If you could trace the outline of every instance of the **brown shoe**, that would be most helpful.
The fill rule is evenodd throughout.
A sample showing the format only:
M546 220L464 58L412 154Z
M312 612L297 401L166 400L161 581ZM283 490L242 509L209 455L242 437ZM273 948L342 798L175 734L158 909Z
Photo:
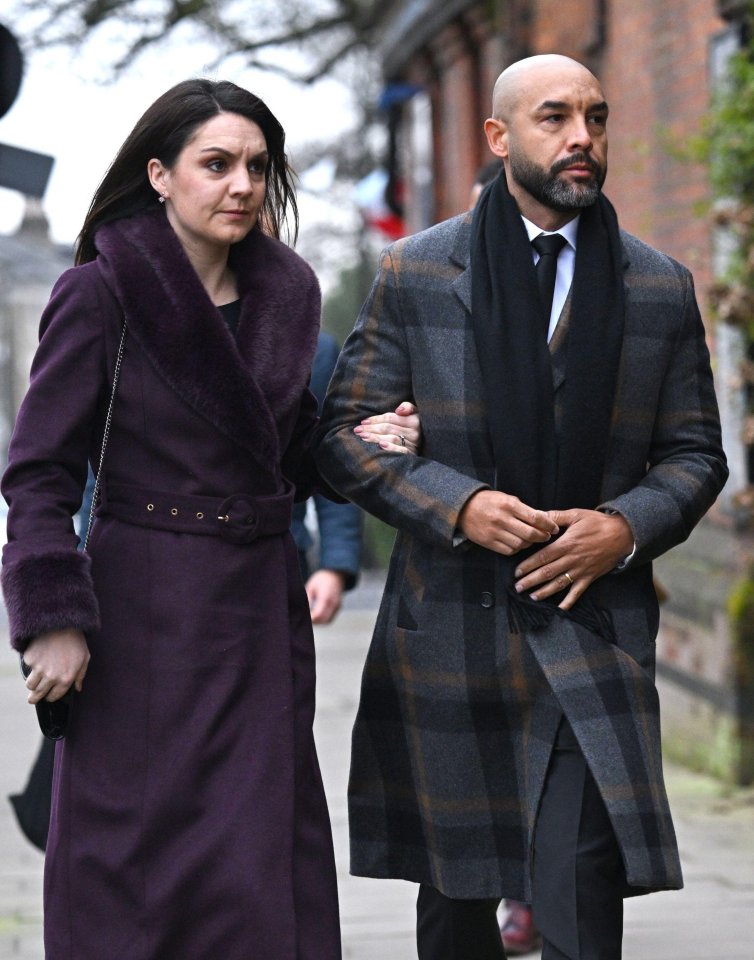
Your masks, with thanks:
M508 956L520 956L533 952L541 946L542 940L534 925L531 910L526 904L511 900L506 902L508 913L501 929L502 942Z

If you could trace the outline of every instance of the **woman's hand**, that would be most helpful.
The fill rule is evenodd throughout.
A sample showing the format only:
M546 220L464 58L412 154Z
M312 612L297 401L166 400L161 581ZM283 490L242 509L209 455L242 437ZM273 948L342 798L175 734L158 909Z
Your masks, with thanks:
M30 642L23 654L24 661L31 670L26 680L26 686L29 690L28 703L35 704L44 699L55 701L63 697L70 687L74 684L77 691L81 691L90 658L90 655L84 634L80 630L67 629L56 631L51 631L40 634Z
M416 406L409 402L402 402L395 411L369 417L363 420L361 424L353 429L358 437L366 442L378 443L380 447L391 452L416 455L422 440L420 419Z

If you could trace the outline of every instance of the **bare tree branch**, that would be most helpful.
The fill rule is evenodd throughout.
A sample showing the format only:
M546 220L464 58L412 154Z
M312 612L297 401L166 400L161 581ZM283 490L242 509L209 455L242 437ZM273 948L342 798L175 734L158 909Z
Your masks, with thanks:
M262 48L295 44L301 41L313 39L323 33L331 31L341 27L350 25L348 19L343 16L337 16L318 21L272 36L254 41L246 41L238 46L238 52L252 52Z
M17 0L15 12L20 22L29 17L34 24L24 38L31 47L42 48L63 45L78 48L99 28L107 24L120 24L128 28L122 37L122 50L113 68L116 75L124 70L147 49L166 40L176 27L188 21L198 24L206 31L209 39L222 44L227 55L246 55L249 66L269 70L308 84L328 75L349 52L369 45L372 38L374 5L366 0L292 0L229 5L218 0L51 0ZM284 48L306 53L314 61L311 67L297 72L280 66L268 59L255 56L263 51Z
M348 54L364 45L364 41L359 38L353 38L347 42L328 57L314 70L305 75L300 78L304 84L310 85L329 74L336 65Z

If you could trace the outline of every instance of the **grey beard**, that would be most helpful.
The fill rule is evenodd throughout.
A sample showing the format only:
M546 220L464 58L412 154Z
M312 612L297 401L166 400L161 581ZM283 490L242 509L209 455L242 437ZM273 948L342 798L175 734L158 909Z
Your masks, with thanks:
M511 175L535 200L547 207L560 211L567 211L579 209L593 205L599 196L606 171L595 166L595 179L585 184L569 184L561 181L556 174L574 161L571 157L561 165L557 165L548 172L528 159L517 159L512 153L509 158Z
M550 179L543 185L543 196L548 206L561 211L584 208L595 203L600 193L600 186L596 180L586 184L567 184L557 179Z

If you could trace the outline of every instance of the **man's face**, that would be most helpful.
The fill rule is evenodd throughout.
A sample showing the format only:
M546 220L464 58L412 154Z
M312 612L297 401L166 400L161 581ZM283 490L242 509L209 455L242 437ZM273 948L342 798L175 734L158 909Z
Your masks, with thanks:
M608 108L597 80L585 68L566 66L529 71L519 81L517 95L507 106L505 121L493 121L491 146L505 161L509 188L524 215L536 222L552 213L569 218L581 208L593 204L598 196L607 172L607 138L606 127Z
M578 151L556 162L547 169L517 150L511 149L509 160L511 178L539 204L560 212L574 211L592 205L597 199L606 174L606 167L582 150ZM561 177L561 173L571 174L580 173L579 178Z

